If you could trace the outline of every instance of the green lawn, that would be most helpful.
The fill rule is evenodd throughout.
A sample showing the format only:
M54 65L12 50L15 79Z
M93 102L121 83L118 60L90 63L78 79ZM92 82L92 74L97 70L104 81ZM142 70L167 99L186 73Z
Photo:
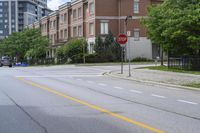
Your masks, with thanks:
M167 71L172 72L186 73L191 74L200 75L200 71L193 71L185 70L178 68L169 68L166 66L151 66L149 67L143 67L145 68L153 70Z
M184 84L184 86L192 87L199 88L200 90L200 83L191 83L189 84Z

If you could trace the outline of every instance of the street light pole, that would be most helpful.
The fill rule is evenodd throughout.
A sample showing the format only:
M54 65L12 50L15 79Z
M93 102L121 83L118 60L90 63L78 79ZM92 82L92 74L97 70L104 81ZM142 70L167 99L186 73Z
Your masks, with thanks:
M128 53L129 67L129 75L127 76L131 77L131 60L130 57L131 59L130 54L130 37L129 39L130 35L128 35ZM125 29L126 32L126 36L127 34L127 30L128 20L133 18L131 17L133 16L127 16L125 20L126 26L125 25L126 31Z

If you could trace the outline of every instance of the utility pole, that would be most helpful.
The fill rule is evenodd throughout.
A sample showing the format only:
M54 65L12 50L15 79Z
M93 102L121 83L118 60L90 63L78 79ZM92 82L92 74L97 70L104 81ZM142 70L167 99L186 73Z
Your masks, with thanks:
M130 38L129 37L132 35L128 35L128 51L129 55L128 54L129 66L129 75L127 76L131 77L131 60L130 57L131 59L130 54L130 47L131 49L130 44ZM125 27L126 31L125 29L126 33L125 33L127 36L127 30L128 20L133 18L131 17L133 16L127 16L125 20ZM130 34L130 33L129 32L129 34Z

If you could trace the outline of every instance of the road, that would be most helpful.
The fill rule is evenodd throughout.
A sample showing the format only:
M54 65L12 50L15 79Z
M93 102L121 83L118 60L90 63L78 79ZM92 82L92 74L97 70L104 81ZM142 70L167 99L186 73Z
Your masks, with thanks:
M103 76L103 73L119 69L119 66L77 66L70 65L66 66L38 67L16 68L8 68L6 67L0 68L0 133L200 133L200 92L156 85L150 85L127 80L120 79Z

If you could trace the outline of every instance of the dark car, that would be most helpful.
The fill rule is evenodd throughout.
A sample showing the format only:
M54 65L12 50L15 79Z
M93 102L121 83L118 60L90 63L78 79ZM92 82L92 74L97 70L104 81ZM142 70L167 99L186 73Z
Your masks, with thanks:
M0 61L0 67L5 66L13 67L12 66L12 62L10 58L6 56L3 56Z

